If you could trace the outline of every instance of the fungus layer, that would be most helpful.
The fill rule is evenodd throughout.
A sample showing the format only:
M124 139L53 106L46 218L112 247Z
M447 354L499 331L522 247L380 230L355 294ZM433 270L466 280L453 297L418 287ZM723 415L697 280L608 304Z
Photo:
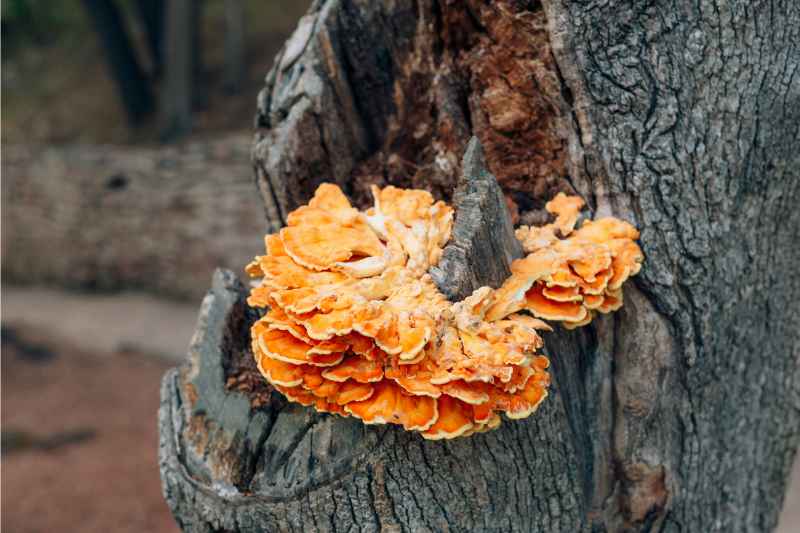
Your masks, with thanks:
M436 265L451 234L454 210L425 191L373 187L374 206L363 213L355 209L336 185L322 184L309 204L289 214L286 228L265 238L266 255L256 257L246 268L247 273L262 280L252 289L247 303L266 311L251 329L251 346L261 374L290 400L325 412L357 417L369 424L398 424L429 439L455 438L497 428L504 413L510 420L529 417L547 396L549 360L538 352L544 343L536 330L552 330L545 321L561 322L568 329L588 324L596 313L610 313L622 305L622 283L639 271L643 255L634 241L639 234L631 225L613 218L588 221L575 230L583 200L560 194L545 206L555 216L554 223L539 227L521 227L516 233L528 255L512 264L512 274L498 290L483 286L462 302L450 303L437 289L426 270Z

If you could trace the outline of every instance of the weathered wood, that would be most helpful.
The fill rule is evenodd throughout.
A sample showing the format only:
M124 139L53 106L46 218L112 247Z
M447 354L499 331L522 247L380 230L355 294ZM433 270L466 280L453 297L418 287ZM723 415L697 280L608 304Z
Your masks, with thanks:
M458 179L460 160L466 144L473 133L482 142L489 170L496 176L516 217L535 217L554 193L573 190L566 172L568 109L559 106L562 96L541 6L507 2L450 2L398 0L379 2L334 0L314 3L278 56L258 100L257 133L253 155L262 198L276 220L307 200L321 181L335 181L363 208L369 203L371 184L426 188L440 198L450 200Z
M413 0L382 3L360 1L346 4L337 0L330 2L315 2L299 23L297 29L276 58L276 64L267 77L267 86L259 95L256 122L258 130L253 154L259 188L271 218L278 221L277 230L289 211L305 202L320 183L327 181L339 184L347 192L351 192L350 176L355 166L382 142L387 133L387 121L395 106L392 96L400 58L407 56L417 24Z
M162 295L199 300L207 289L209 276L218 265L240 272L262 243L269 224L253 187L252 167L249 162L250 134L234 134L161 148L84 145L49 147L30 145L4 145L2 161L2 253L4 282L53 284L84 289L113 290L133 287Z
M473 137L467 146L462 163L462 175L453 198L453 204L456 210L452 238L445 247L438 266L432 267L429 272L440 291L452 301L460 301L471 294L477 288L488 285L497 289L510 275L510 266L512 261L524 255L521 245L515 236L505 199L494 176L487 170L482 148L477 138Z
M442 197L458 175L457 155L473 132L485 147L487 164L523 221L538 218L544 202L557 190L575 190L586 199L593 216L613 214L637 224L647 259L641 274L626 288L624 309L573 332L557 331L544 337L554 376L553 392L533 418L503 425L498 431L449 442L430 442L393 428L363 427L355 438L345 420L308 413L276 432L283 410L267 436L252 480L281 475L283 480L230 486L192 478L186 467L165 479L174 513L188 529L206 530L613 531L764 531L774 527L800 432L800 284L793 274L800 259L800 212L794 206L800 184L799 128L800 4L789 2L724 4L708 1L642 5L601 2L427 2L334 0L316 3L278 59L260 99L254 158L262 194L276 221L309 196L319 181L332 178L358 197L367 182L425 186ZM164 381L161 434L179 459L189 437L203 439L210 433L187 423L192 402L182 391L182 382L174 373Z

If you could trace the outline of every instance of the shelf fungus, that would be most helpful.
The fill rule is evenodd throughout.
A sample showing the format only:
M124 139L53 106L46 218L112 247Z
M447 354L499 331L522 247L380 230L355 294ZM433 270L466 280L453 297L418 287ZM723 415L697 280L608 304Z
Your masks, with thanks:
M289 214L286 227L265 239L266 254L246 266L247 273L260 280L252 290L247 303L266 311L251 329L252 350L261 374L290 400L329 413L360 418L367 424L397 424L428 439L449 439L497 428L503 415L512 420L530 416L547 396L549 383L548 359L538 351L544 346L538 331L550 330L547 320L571 328L588 324L596 314L612 312L622 306L622 284L639 271L643 256L636 242L638 231L629 224L610 217L577 225L583 201L560 194L546 205L555 222L541 227L520 227L516 234L528 256L511 263L511 275L497 290L484 286L459 303L448 302L426 271L437 264L453 227L454 209L423 191L373 187L374 206L363 212L354 209L337 185L322 184L309 204Z

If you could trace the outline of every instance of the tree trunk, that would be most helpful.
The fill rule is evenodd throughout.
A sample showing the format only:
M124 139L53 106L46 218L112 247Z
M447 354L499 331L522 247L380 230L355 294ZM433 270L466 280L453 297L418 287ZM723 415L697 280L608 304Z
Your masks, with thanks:
M138 15L144 29L148 45L148 49L152 67L153 77L160 78L163 68L164 14L164 5L162 0L137 0L135 3Z
M355 420L323 415L284 401L259 378L248 350L248 325L254 318L244 303L244 288L229 274L219 272L203 305L187 365L166 375L162 388L161 465L165 495L179 523L189 531L291 531L764 531L775 527L800 429L800 313L798 180L800 121L800 5L793 3L632 3L396 0L333 0L314 4L280 54L260 96L254 157L257 181L274 230L323 181L337 181L363 207L370 183L423 187L448 200L461 171L460 157L471 134L481 139L489 171L497 177L515 222L540 222L544 203L560 189L581 194L596 217L613 214L639 226L646 262L626 291L624 308L574 332L559 330L544 337L555 377L550 396L534 416L470 438L435 443L393 427L366 426Z
M224 73L224 87L229 93L234 94L241 91L246 72L246 31L244 6L241 0L225 0Z
M109 67L115 81L130 123L135 125L140 123L149 114L154 110L155 104L149 83L137 59L120 11L117 5L111 0L84 0L85 6L101 39Z
M195 51L197 27L196 6L195 0L168 0L164 8L166 13L165 54L165 72L160 105L161 125L162 137L166 140L176 140L191 130L193 98L196 98L193 91L195 68Z

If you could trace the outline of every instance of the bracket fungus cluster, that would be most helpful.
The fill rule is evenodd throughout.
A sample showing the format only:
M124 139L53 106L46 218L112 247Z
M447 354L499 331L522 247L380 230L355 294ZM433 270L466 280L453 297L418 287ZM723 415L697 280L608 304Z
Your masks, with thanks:
M514 420L531 415L547 395L549 359L537 351L544 345L536 330L550 330L545 320L560 322L569 328L588 324L596 313L610 313L622 305L622 282L639 271L643 256L635 241L639 232L628 223L612 218L585 222L575 230L582 200L560 194L545 206L556 218L551 225L516 230L527 256L511 263L511 275L500 288L481 287L459 303L448 302L426 272L438 262L453 227L454 210L425 191L373 187L374 206L363 213L354 208L336 185L322 184L310 202L289 214L286 228L265 237L266 253L247 265L247 273L262 280L252 289L248 304L266 310L251 329L252 348L260 373L287 398L320 411L361 418L367 424L396 423L429 439L454 438L492 429L501 424L501 413Z

